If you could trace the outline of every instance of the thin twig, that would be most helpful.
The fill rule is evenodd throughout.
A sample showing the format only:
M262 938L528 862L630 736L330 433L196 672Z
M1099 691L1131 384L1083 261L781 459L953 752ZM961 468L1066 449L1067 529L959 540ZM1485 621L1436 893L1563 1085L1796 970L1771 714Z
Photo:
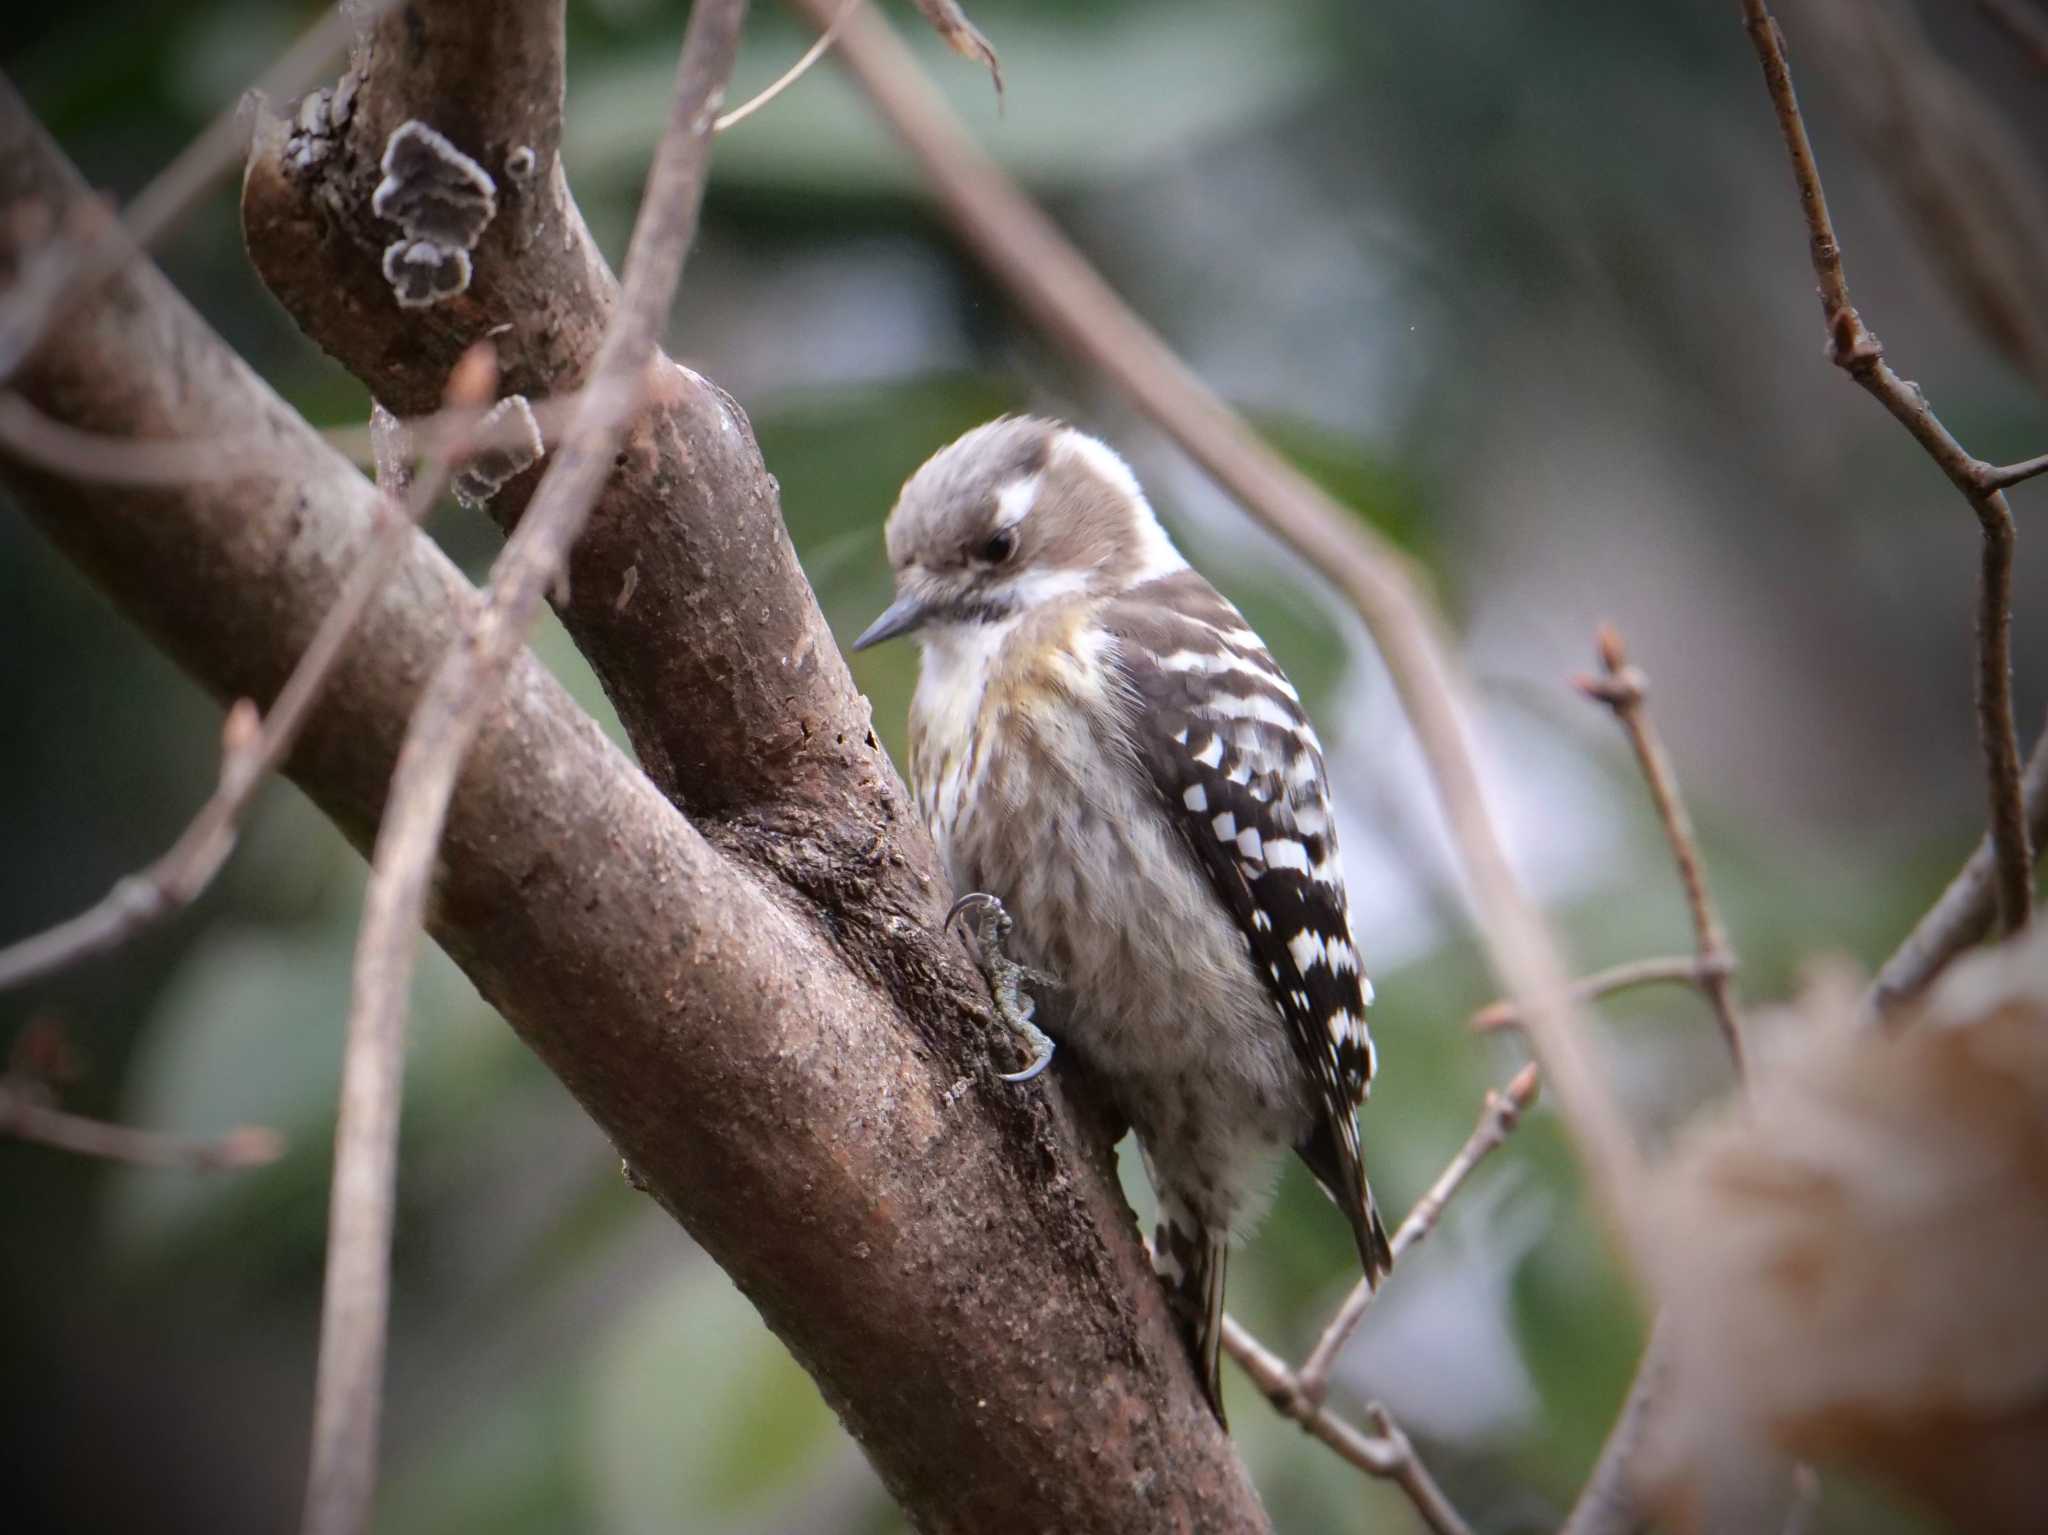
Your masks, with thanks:
M1559 1535L1638 1535L1649 1526L1637 1487L1636 1470L1658 1401L1669 1375L1674 1346L1670 1329L1660 1316L1654 1324L1622 1407Z
M1114 292L1058 228L973 141L875 8L862 6L847 22L835 54L923 167L932 189L962 238L1045 334L1124 392L1252 515L1326 575L1361 615L1377 642L1427 762L1478 908L1480 936L1503 983L1530 1019L1530 1040L1605 1214L1632 1261L1640 1158L1579 1022L1556 946L1505 855L1468 740L1473 691L1408 560L1263 442ZM833 0L798 0L820 27L831 19Z
M496 701L546 592L557 580L611 469L616 447L642 399L663 326L695 231L710 158L712 127L737 50L747 0L700 0L689 16L667 119L629 245L620 301L595 360L575 420L495 566L489 595L435 671L407 729L376 843L354 968L332 1189L311 1459L303 1526L308 1535L358 1535L367 1525L375 1488L406 1005L433 862L462 760Z
M1820 288L1831 358L1906 428L1970 503L1983 534L1978 601L1976 699L1988 790L1990 831L1997 855L1999 909L2003 930L2011 933L2027 925L2032 903L2032 853L2020 787L2020 762L2012 703L2010 637L2015 525L2003 493L1993 482L2003 471L1968 454L1935 416L1920 388L1901 379L1885 360L1883 348L1851 303L1841 257L1817 166L1791 81L1782 32L1763 0L1742 0L1746 27L1762 69L1792 166L1809 234L1811 259Z
M1609 707L1629 739L1652 796L1679 873L1696 934L1696 976L1713 1009L1739 1080L1746 1076L1746 1060L1733 992L1734 957L1705 877L1696 836L1671 763L1647 710L1648 679L1628 662L1621 636L1610 626L1603 626L1596 640L1602 675L1575 679L1580 692ZM1667 1332L1656 1322L1618 1418L1565 1526L1568 1535L1620 1535L1639 1526L1632 1470L1654 1406L1653 1396L1666 1371Z
M1434 1229L1446 1205L1481 1162L1508 1139L1538 1095L1540 1070L1534 1062L1524 1065L1504 1090L1488 1089L1476 1126L1453 1159L1416 1203L1393 1236L1390 1249L1396 1262ZM1337 1357L1360 1324L1376 1292L1362 1280L1355 1285L1297 1373L1297 1386L1311 1402L1322 1402Z
M1367 1409L1375 1425L1369 1435L1315 1403L1302 1392L1298 1378L1282 1360L1227 1314L1224 1319L1223 1345L1275 1408L1360 1470L1374 1477L1391 1480L1400 1486L1430 1529L1441 1535L1470 1535L1470 1528L1442 1492L1415 1453L1411 1442L1382 1406L1373 1402Z
M142 1167L198 1171L238 1170L273 1163L284 1153L285 1142L277 1130L245 1125L214 1139L191 1138L112 1123L70 1113L41 1102L31 1089L0 1079L0 1135L63 1151Z
M1675 860L1696 935L1697 973L1700 987L1710 1002L1738 1077L1745 1073L1746 1062L1733 987L1734 959L1719 912L1708 887L1694 829L1672 765L1646 706L1647 676L1629 664L1622 638L1612 626L1601 626L1597 644L1603 675L1576 679L1580 692L1610 708L1629 740L1647 784Z
M1727 970L1733 961L1725 955L1708 962L1697 956L1655 957L1624 962L1573 981L1571 989L1574 998L1581 1001L1597 1000L1628 990L1658 984L1682 984L1704 988L1713 974ZM1466 1027L1475 1032L1494 1032L1519 1026L1519 1015L1511 1000L1499 999L1474 1012Z
M1976 0L1977 8L2016 43L2029 64L2038 71L2048 75L2048 21L2016 0Z
M204 192L242 159L249 130L245 91L219 113L138 193L118 220L103 210L80 232L61 233L30 262L10 290L0 297L0 385L12 379L45 335L78 300L163 235ZM332 5L258 80L253 89L260 96L287 99L299 96L360 27L367 27L393 0Z
M275 478L282 472L271 444L254 438L166 439L120 438L84 431L47 416L20 394L0 391L0 448L19 460L85 482L137 486L195 483L250 477Z
M417 522L433 506L447 480L451 462L467 455L471 444L459 438L434 444L400 505L395 485L385 484L379 519L357 563L268 711L259 721L253 701L237 700L224 721L221 765L215 790L168 850L142 869L123 878L93 908L0 950L0 992L16 987L122 945L190 904L207 888L234 848L241 821L266 781L290 753L321 694L342 661L356 627L408 547Z
M792 66L768 86L738 107L720 116L714 123L714 132L723 133L765 107L804 76L821 59L832 44L843 21L859 0L843 0L841 8L826 28Z
M1997 919L1996 852L1988 833L1932 906L1881 967L1864 1001L1864 1016L1872 1022L1880 1020L1923 991L1953 959L1990 935ZM2030 832L2036 846L2048 844L2048 730L2044 730L2030 755L2022 776L2022 792Z
M2048 453L2036 457L2004 466L1986 468L1979 476L1979 484L1986 491L2000 490L2048 472Z

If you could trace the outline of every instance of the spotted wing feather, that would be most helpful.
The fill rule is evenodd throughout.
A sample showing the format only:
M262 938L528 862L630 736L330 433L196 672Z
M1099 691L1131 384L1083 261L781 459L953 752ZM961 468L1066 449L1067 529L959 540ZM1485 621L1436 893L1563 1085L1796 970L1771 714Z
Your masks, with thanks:
M1375 1279L1391 1265L1391 1253L1365 1178L1354 1116L1373 1078L1375 1059L1365 1016L1371 990L1352 940L1321 751L1294 688L1237 611L1191 570L1134 589L1107 614L1122 676L1135 704L1133 745L1212 887L1244 932L1253 963L1269 988L1321 1110L1298 1151L1352 1223L1365 1272Z

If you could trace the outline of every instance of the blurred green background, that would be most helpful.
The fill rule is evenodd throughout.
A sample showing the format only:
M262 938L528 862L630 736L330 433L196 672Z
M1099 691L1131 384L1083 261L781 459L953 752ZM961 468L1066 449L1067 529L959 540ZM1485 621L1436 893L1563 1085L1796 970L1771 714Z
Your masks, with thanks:
M976 69L917 39L944 89L1144 314L1299 461L1432 571L1484 686L1487 768L1517 855L1584 967L1690 947L1683 907L1639 782L1607 718L1568 691L1601 619L1627 634L1686 782L1754 1000L1784 994L1817 953L1881 959L1979 832L1981 803L1969 679L1976 529L1965 507L1893 423L1827 365L1791 185L1735 5L1582 0L977 3L1010 81L1003 113ZM0 1143L0 1507L17 1530L279 1530L295 1517L308 1423L330 1135L361 864L293 790L269 791L230 869L193 911L115 956L0 1003L0 1049L35 1023L60 1027L76 1061L63 1100L76 1110L193 1134L273 1124L292 1148L274 1168L214 1177L123 1170ZM828 67L724 140L669 343L748 408L829 619L849 636L885 601L879 524L902 477L956 432L1005 408L1064 413L1119 443L1195 560L1241 601L1302 685L1330 747L1384 1070L1364 1131L1382 1202L1401 1211L1455 1150L1516 1048L1460 1027L1490 992L1418 758L1358 624L1114 398L1050 354L950 242L901 157ZM419 983L409 1066L381 1532L887 1531L901 1523L848 1438L722 1274L622 1179L610 1148L438 954ZM1554 1528L1613 1415L1640 1340L1640 1317L1596 1235L1556 1124L1539 1112L1390 1285L1343 1364L1342 1396L1387 1401L1480 1531ZM164 846L211 786L219 714L0 502L1 939L66 916ZM129 195L312 18L307 4L129 2L57 7L0 21L0 62L95 183ZM1785 17L1860 306L1967 446L2001 460L2048 446L2043 402L1978 339L1832 104L1792 3ZM587 215L616 259L661 111L685 8L665 0L573 3L567 166ZM231 187L221 187L159 253L185 294L318 425L360 424L363 392L298 336L243 261ZM1233 1266L1232 1308L1272 1343L1298 1355L1352 1277L1344 1227L1291 1168L1271 1219ZM1687 994L1643 994L1603 1009L1601 1047L1652 1146L1729 1086L1709 1020ZM1408 1505L1280 1422L1233 1377L1233 1426L1283 1532L1411 1529ZM2048 97L1966 6L1926 6L1934 42L2035 145L2048 144ZM2040 721L2048 552L2028 528L2024 486L2017 638L2023 720ZM733 100L768 82L808 40L776 6L757 7ZM914 655L901 645L855 658L884 736L898 750ZM1822 1529L1917 1528L1861 1490L1830 1482ZM447 507L430 530L475 573L496 544L482 518ZM590 674L550 620L537 648L609 724Z

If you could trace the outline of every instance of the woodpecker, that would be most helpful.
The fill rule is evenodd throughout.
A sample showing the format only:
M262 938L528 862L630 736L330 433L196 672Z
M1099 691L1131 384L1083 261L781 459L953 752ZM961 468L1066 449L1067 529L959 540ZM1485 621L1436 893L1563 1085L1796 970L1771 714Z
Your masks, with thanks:
M923 653L910 716L912 790L957 890L993 896L1011 921L1022 964L1057 979L1063 994L1054 1036L1100 1075L1137 1137L1160 1210L1152 1256L1204 1387L1218 1416L1224 1279L1229 1243L1264 1211L1278 1154L1292 1146L1349 1220L1366 1277L1377 1284L1393 1254L1365 1175L1355 1119L1376 1068L1365 1012L1373 993L1352 935L1321 748L1295 688L1244 619L1175 549L1126 463L1103 442L1056 421L1010 416L973 429L932 457L906 483L885 527L897 596L854 647L914 634Z

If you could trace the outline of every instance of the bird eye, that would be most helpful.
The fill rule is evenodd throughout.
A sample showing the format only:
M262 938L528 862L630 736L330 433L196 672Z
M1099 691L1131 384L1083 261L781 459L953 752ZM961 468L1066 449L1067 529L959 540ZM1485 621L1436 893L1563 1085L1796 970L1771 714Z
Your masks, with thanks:
M992 535L982 547L980 557L991 564L1001 563L1013 553L1017 542L1015 529L1005 528Z

